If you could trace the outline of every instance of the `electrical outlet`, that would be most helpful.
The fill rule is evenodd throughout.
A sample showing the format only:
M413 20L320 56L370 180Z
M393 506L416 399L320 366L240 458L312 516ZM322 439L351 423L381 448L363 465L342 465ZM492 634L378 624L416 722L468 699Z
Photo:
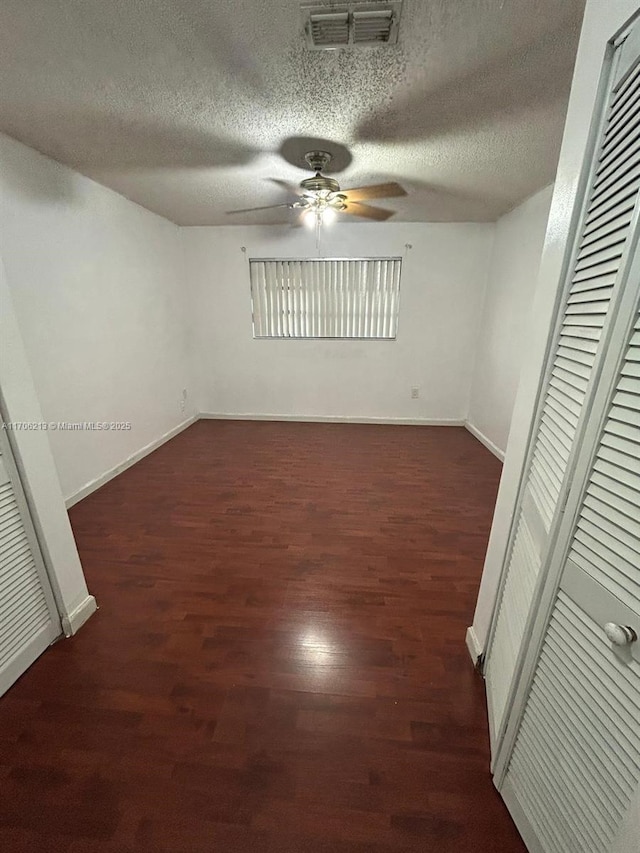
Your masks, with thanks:
M420 395L420 390L419 386L412 386L411 389L411 399L418 399Z

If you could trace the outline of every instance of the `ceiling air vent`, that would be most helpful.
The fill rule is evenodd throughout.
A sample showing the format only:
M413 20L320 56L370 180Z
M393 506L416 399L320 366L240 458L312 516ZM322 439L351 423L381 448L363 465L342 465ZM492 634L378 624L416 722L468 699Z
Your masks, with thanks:
M396 41L397 35L397 27L392 8L367 11L355 11L352 16L352 38L353 44L366 45L391 43Z
M395 44L397 39L401 5L401 0L354 0L346 4L304 4L302 9L307 45L310 49L322 50L349 47L381 46Z
M323 49L349 45L349 16L347 12L339 13L318 13L309 15L308 31L313 47Z

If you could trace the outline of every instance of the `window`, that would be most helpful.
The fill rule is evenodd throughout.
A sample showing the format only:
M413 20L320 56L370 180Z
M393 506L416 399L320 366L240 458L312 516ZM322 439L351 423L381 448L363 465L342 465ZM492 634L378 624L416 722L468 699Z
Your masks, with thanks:
M250 271L254 338L326 338L395 339L397 332L401 267L401 258L392 258L299 260L295 259L250 259Z

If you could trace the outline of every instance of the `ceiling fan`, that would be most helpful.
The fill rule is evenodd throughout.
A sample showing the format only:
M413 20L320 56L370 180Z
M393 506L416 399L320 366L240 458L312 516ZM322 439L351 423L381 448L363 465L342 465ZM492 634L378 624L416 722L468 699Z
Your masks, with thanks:
M317 226L334 217L336 213L341 212L376 221L384 221L394 215L393 211L362 203L373 199L399 197L407 195L403 187L394 182L342 190L337 180L322 174L331 162L332 156L328 151L308 151L303 157L315 175L301 181L299 186L278 180L274 182L297 196L296 200L280 204L229 211L233 214L280 208L286 208L301 211L303 220Z

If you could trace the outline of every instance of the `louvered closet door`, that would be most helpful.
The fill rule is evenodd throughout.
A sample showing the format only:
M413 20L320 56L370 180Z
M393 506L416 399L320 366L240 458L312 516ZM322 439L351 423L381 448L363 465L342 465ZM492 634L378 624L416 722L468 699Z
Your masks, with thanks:
M17 472L5 433L0 431L0 694L1 696L61 632L60 624L52 593L46 575Z
M594 451L585 446L580 461L588 459L586 483L580 486L578 509L563 571L504 783L508 801L516 798L545 853L604 853L610 849L640 782L640 640L640 600L640 315L636 310L624 354L609 396L604 423ZM625 849L630 853L640 850L640 824L633 845ZM628 285L640 292L640 262L637 279ZM628 325L628 318L621 314L620 323Z
M637 44L628 40L617 51L612 65L610 91L604 106L600 138L591 172L590 184L559 321L554 338L543 392L528 457L527 470L521 491L488 648L485 669L492 743L499 743L506 723L505 713L513 693L518 664L532 615L531 609L534 593L566 492L575 460L575 446L579 439L610 331L611 310L617 301L629 256L629 244L640 187L640 71L637 64Z

